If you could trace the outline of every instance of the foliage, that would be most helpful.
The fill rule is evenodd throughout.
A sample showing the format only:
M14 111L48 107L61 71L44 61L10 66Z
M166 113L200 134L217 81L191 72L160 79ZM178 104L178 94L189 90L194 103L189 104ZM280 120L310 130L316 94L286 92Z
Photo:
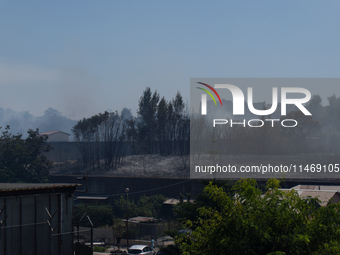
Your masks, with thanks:
M47 136L39 136L39 130L28 130L28 137L24 140L21 134L14 135L10 133L10 128L8 125L5 130L3 130L0 138L1 142L0 149L0 178L1 182L48 182L49 174L49 170L53 167L53 162L48 160L44 153L49 151L53 148L47 143Z
M126 152L133 154L159 154L163 156L174 155L180 156L180 161L179 166L187 167L188 163L190 131L190 120L188 112L185 112L185 105L179 91L172 100L168 101L163 97L161 99L158 91L152 92L148 86L143 92L140 98L137 111L138 117L133 117L130 110L126 108L123 109L120 116L117 112L105 112L94 115L89 118L84 118L80 120L73 126L72 131L73 136L81 155L83 167L88 171L91 167L93 171L104 168L107 171L114 169L122 163L122 159ZM58 115L52 111L50 115Z
M178 255L182 254L180 248L178 246L174 245L168 245L165 247L161 247L160 250L166 255Z
M138 140L141 146L141 153L145 153L149 154L154 153L158 153L165 156L172 154L178 155L182 157L183 165L185 169L187 157L183 157L189 154L189 140L190 134L189 115L184 111L185 105L180 92L177 92L176 97L167 102L163 96L161 99L156 90L153 94L148 86L139 100L138 118L131 120L136 123L129 122L129 133L128 138L130 141L134 141Z
M187 201L184 200L184 196L180 193L180 204L174 206L174 211L177 216L177 220L182 221L180 222L185 222L189 220L194 223L199 216L199 211L198 209L202 207L207 206L214 208L219 209L218 204L211 200L208 193L204 189L203 192L196 196L194 202L190 202L189 198L187 193ZM235 182L233 181L218 181L214 180L213 184L219 187L230 196L234 195L236 193L232 189L232 187ZM202 181L206 185L210 183ZM193 224L192 228L195 228L196 224Z
M117 218L126 218L126 210L127 206L126 197L124 196L120 196L118 200L115 200L114 205L114 212ZM137 216L136 213L138 209L136 204L133 200L129 199L128 202L128 217L132 217Z
M140 198L137 202L129 200L128 203L128 209L129 217L142 216L150 217L154 217L156 218L160 216L160 209L162 205L166 198L164 196L160 195L146 196L144 195L140 197ZM122 217L122 218L126 217L126 197L121 196L118 200L115 201L115 212L117 216L118 217Z
M186 220L187 227L193 230L191 236L180 236L176 237L176 243L182 250L183 254L338 254L340 235L339 229L340 225L340 219L338 215L340 204L332 204L325 207L318 206L318 199L309 198L300 198L296 191L281 191L277 180L272 179L267 182L267 192L263 195L255 180L245 179L237 182L233 188L236 194L230 197L221 188L211 183L205 187L204 192L208 197L210 201L198 208L198 216L193 220Z
M94 252L105 252L106 249L103 247L98 246L94 246L93 249Z
M114 216L113 210L112 206L108 205L89 205L79 204L75 206L74 211L74 216L75 222L79 221L84 214L85 213L89 216L95 227L98 227L108 225L112 225ZM90 226L90 223L89 223L87 218L85 216L80 224L82 226Z

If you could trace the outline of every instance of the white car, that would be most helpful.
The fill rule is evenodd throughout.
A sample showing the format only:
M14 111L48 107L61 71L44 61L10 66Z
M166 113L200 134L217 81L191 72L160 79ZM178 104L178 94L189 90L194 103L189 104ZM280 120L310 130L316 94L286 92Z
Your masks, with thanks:
M131 255L137 254L142 255L154 255L155 253L149 246L145 245L135 245L131 246L128 250L128 254Z

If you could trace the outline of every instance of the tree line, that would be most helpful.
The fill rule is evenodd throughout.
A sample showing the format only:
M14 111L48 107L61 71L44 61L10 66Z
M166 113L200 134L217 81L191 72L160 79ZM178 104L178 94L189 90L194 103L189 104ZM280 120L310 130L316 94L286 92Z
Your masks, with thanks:
M340 98L333 95L328 98L328 105L323 106L321 97L318 95L313 95L311 99L305 106L312 115L308 116L304 115L300 110L292 111L283 116L276 112L274 116L255 116L249 117L253 121L248 125L248 118L236 116L232 117L233 121L240 124L230 126L231 120L227 118L228 124L212 126L212 119L207 121L200 114L191 116L191 132L192 142L200 141L191 147L191 155L198 158L200 153L209 150L218 151L220 156L229 155L242 155L246 154L269 155L285 155L301 153L339 152L340 118ZM283 127L282 121L290 119L296 121L297 125L294 127ZM287 121L285 125L295 125L292 121ZM266 104L262 103L265 110ZM212 139L217 142L211 143ZM260 128L255 127L264 125ZM273 121L266 121L268 119Z
M190 118L181 94L178 92L172 100L168 101L163 97L161 98L157 91L153 92L148 86L143 92L138 104L137 117L133 117L129 109L124 108L120 115L118 112L106 112L97 114L89 118L83 118L71 129L82 157L82 162L84 167L92 167L93 170L97 167L102 167L107 170L116 168L122 161L123 156L127 154L159 154L163 156L174 155L181 156L185 156L189 154L190 125Z

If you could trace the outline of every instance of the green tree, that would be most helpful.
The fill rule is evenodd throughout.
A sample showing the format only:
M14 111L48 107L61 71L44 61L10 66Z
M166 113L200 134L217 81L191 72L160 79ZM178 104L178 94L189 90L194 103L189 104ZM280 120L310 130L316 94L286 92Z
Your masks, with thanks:
M74 212L74 216L75 222L76 222L81 219L81 218L84 214L85 213L89 216L95 227L98 227L107 225L111 226L113 223L114 214L112 206L108 205L90 205L80 204L75 206ZM90 226L90 223L89 223L87 218L84 218L80 225L83 226Z
M115 200L114 205L114 211L115 215L119 218L126 218L126 212L127 204L126 197L124 196L120 196L119 199ZM132 217L138 216L137 210L138 212L138 207L134 201L130 199L128 201L128 216L129 218Z
M161 215L160 214L160 209L163 203L166 199L164 196L160 195L146 196L144 195L140 197L138 201L134 201L129 199L128 204L128 211L129 217L142 216L150 217L154 217L156 218ZM115 200L115 213L118 217L125 218L126 216L126 197L121 196L118 200Z
M47 142L48 136L39 136L39 130L28 130L28 136L26 139L22 139L22 134L14 135L10 133L10 128L8 125L4 131L3 129L0 139L1 143L0 148L0 178L1 182L48 182L49 175L49 171L53 166L53 162L47 159L47 158L44 154L52 149L50 145Z
M158 218L160 215L160 210L163 203L166 199L164 196L160 195L147 196L143 195L144 196L141 196L137 203L138 209L138 215L146 216L149 217L153 217Z
M174 206L174 211L176 215L178 220L184 223L188 221L192 222L191 229L195 229L197 226L196 222L199 217L199 208L204 207L209 207L214 208L217 210L221 209L215 201L211 200L209 195L206 189L195 197L194 201L190 201L187 193L187 198L185 202L185 196L180 193L179 196L180 200L180 204ZM218 181L214 180L212 184L221 188L229 196L233 196L235 193L232 188L236 181ZM206 181L200 181L204 184L207 185L210 183Z
M191 236L180 236L176 237L176 243L182 250L182 254L311 254L339 254L340 226L340 219L338 215L340 204L333 204L326 207L319 207L318 199L308 198L301 198L296 191L279 191L279 180L272 179L267 182L267 192L263 195L255 180L246 179L237 182L234 187L235 195L229 196L219 187L210 183L204 190L213 204L207 204L198 208L198 216L193 220L184 221L188 228L192 228Z

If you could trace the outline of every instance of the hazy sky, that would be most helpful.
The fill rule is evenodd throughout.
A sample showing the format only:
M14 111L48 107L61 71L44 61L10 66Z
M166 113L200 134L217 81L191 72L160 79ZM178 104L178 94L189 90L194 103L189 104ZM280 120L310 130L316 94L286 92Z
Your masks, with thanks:
M253 77L339 77L340 41L340 0L316 1L311 0L259 1L198 1L131 0L89 1L0 1L0 107L21 111L27 111L39 117L49 107L55 108L64 115L77 120L107 110L120 110L124 107L131 108L134 115L143 90L148 86L157 91L168 99L173 98L179 89L185 100L189 100L189 90L190 78Z

